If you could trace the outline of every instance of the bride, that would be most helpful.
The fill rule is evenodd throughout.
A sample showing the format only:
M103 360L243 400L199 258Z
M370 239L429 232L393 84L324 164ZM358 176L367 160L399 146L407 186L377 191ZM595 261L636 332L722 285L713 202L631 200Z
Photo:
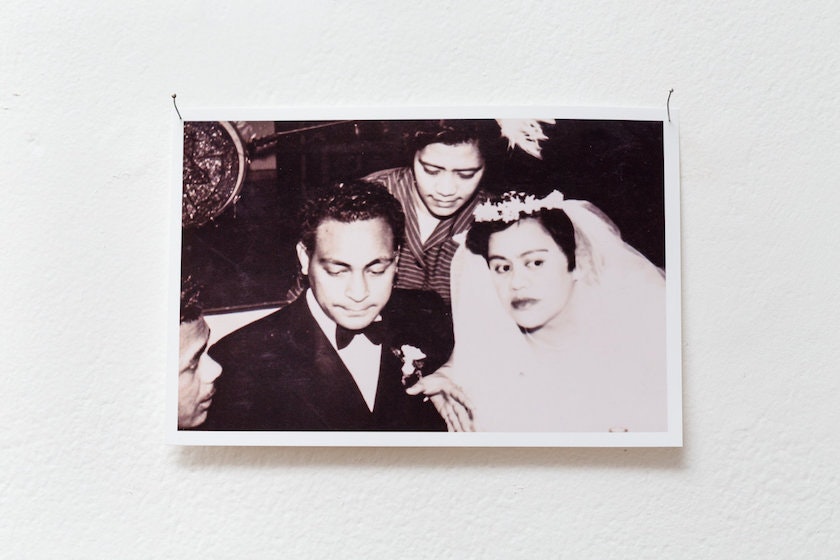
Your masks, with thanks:
M593 205L585 201L567 200L556 190L542 200L523 193L509 192L498 200L485 202L475 210L475 221L452 265L452 302L456 344L453 357L445 371L463 389L474 424L454 423L456 428L486 431L640 432L667 431L665 327L665 286L664 273L622 240L615 225ZM444 373L438 380L430 379L412 392L432 393L435 382L449 400L458 399L458 390L447 385Z

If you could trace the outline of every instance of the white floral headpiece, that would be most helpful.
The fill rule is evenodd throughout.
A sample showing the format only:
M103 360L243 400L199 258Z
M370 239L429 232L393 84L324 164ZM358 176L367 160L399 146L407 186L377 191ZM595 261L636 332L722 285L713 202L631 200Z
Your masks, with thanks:
M534 195L527 195L521 192L511 191L504 194L501 201L495 203L488 201L481 204L474 210L474 222L488 222L497 221L510 222L518 220L523 215L529 215L544 209L562 209L564 201L564 195L557 189L541 199L537 199Z

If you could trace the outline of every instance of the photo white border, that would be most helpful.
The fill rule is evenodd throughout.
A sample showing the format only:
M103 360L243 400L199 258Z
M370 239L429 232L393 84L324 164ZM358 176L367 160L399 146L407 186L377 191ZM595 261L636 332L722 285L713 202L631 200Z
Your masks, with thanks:
M170 226L168 353L166 364L166 443L179 445L230 446L445 447L682 447L682 366L679 137L678 110L672 107L669 118L665 108L575 107L493 107L408 107L386 106L377 107L183 108L179 108L182 120L173 112L172 175ZM595 433L555 432L466 433L301 431L289 432L238 431L234 432L186 431L177 428L178 371L181 250L181 217L183 154L183 121L364 120L538 118L560 119L647 121L663 122L663 138L666 281L667 306L666 340L668 432Z

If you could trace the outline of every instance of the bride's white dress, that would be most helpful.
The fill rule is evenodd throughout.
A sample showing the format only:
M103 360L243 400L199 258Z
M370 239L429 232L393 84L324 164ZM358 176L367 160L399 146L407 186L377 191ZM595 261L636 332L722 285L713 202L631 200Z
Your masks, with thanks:
M485 260L460 247L453 261L452 300L456 342L451 371L452 380L461 385L473 406L478 431L600 432L615 431L649 432L667 431L665 299L665 285L663 273L622 240L612 223L588 202L565 200L564 209L576 228L577 258L580 277L560 321L550 332L543 330L524 335L498 300Z

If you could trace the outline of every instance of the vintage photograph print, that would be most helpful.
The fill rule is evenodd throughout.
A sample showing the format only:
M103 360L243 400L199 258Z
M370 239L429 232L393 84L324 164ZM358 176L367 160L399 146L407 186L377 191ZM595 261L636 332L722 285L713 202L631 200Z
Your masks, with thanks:
M598 108L209 110L183 109L175 126L170 345L166 436L171 443L192 445L489 446L678 446L682 445L678 130L675 110Z

